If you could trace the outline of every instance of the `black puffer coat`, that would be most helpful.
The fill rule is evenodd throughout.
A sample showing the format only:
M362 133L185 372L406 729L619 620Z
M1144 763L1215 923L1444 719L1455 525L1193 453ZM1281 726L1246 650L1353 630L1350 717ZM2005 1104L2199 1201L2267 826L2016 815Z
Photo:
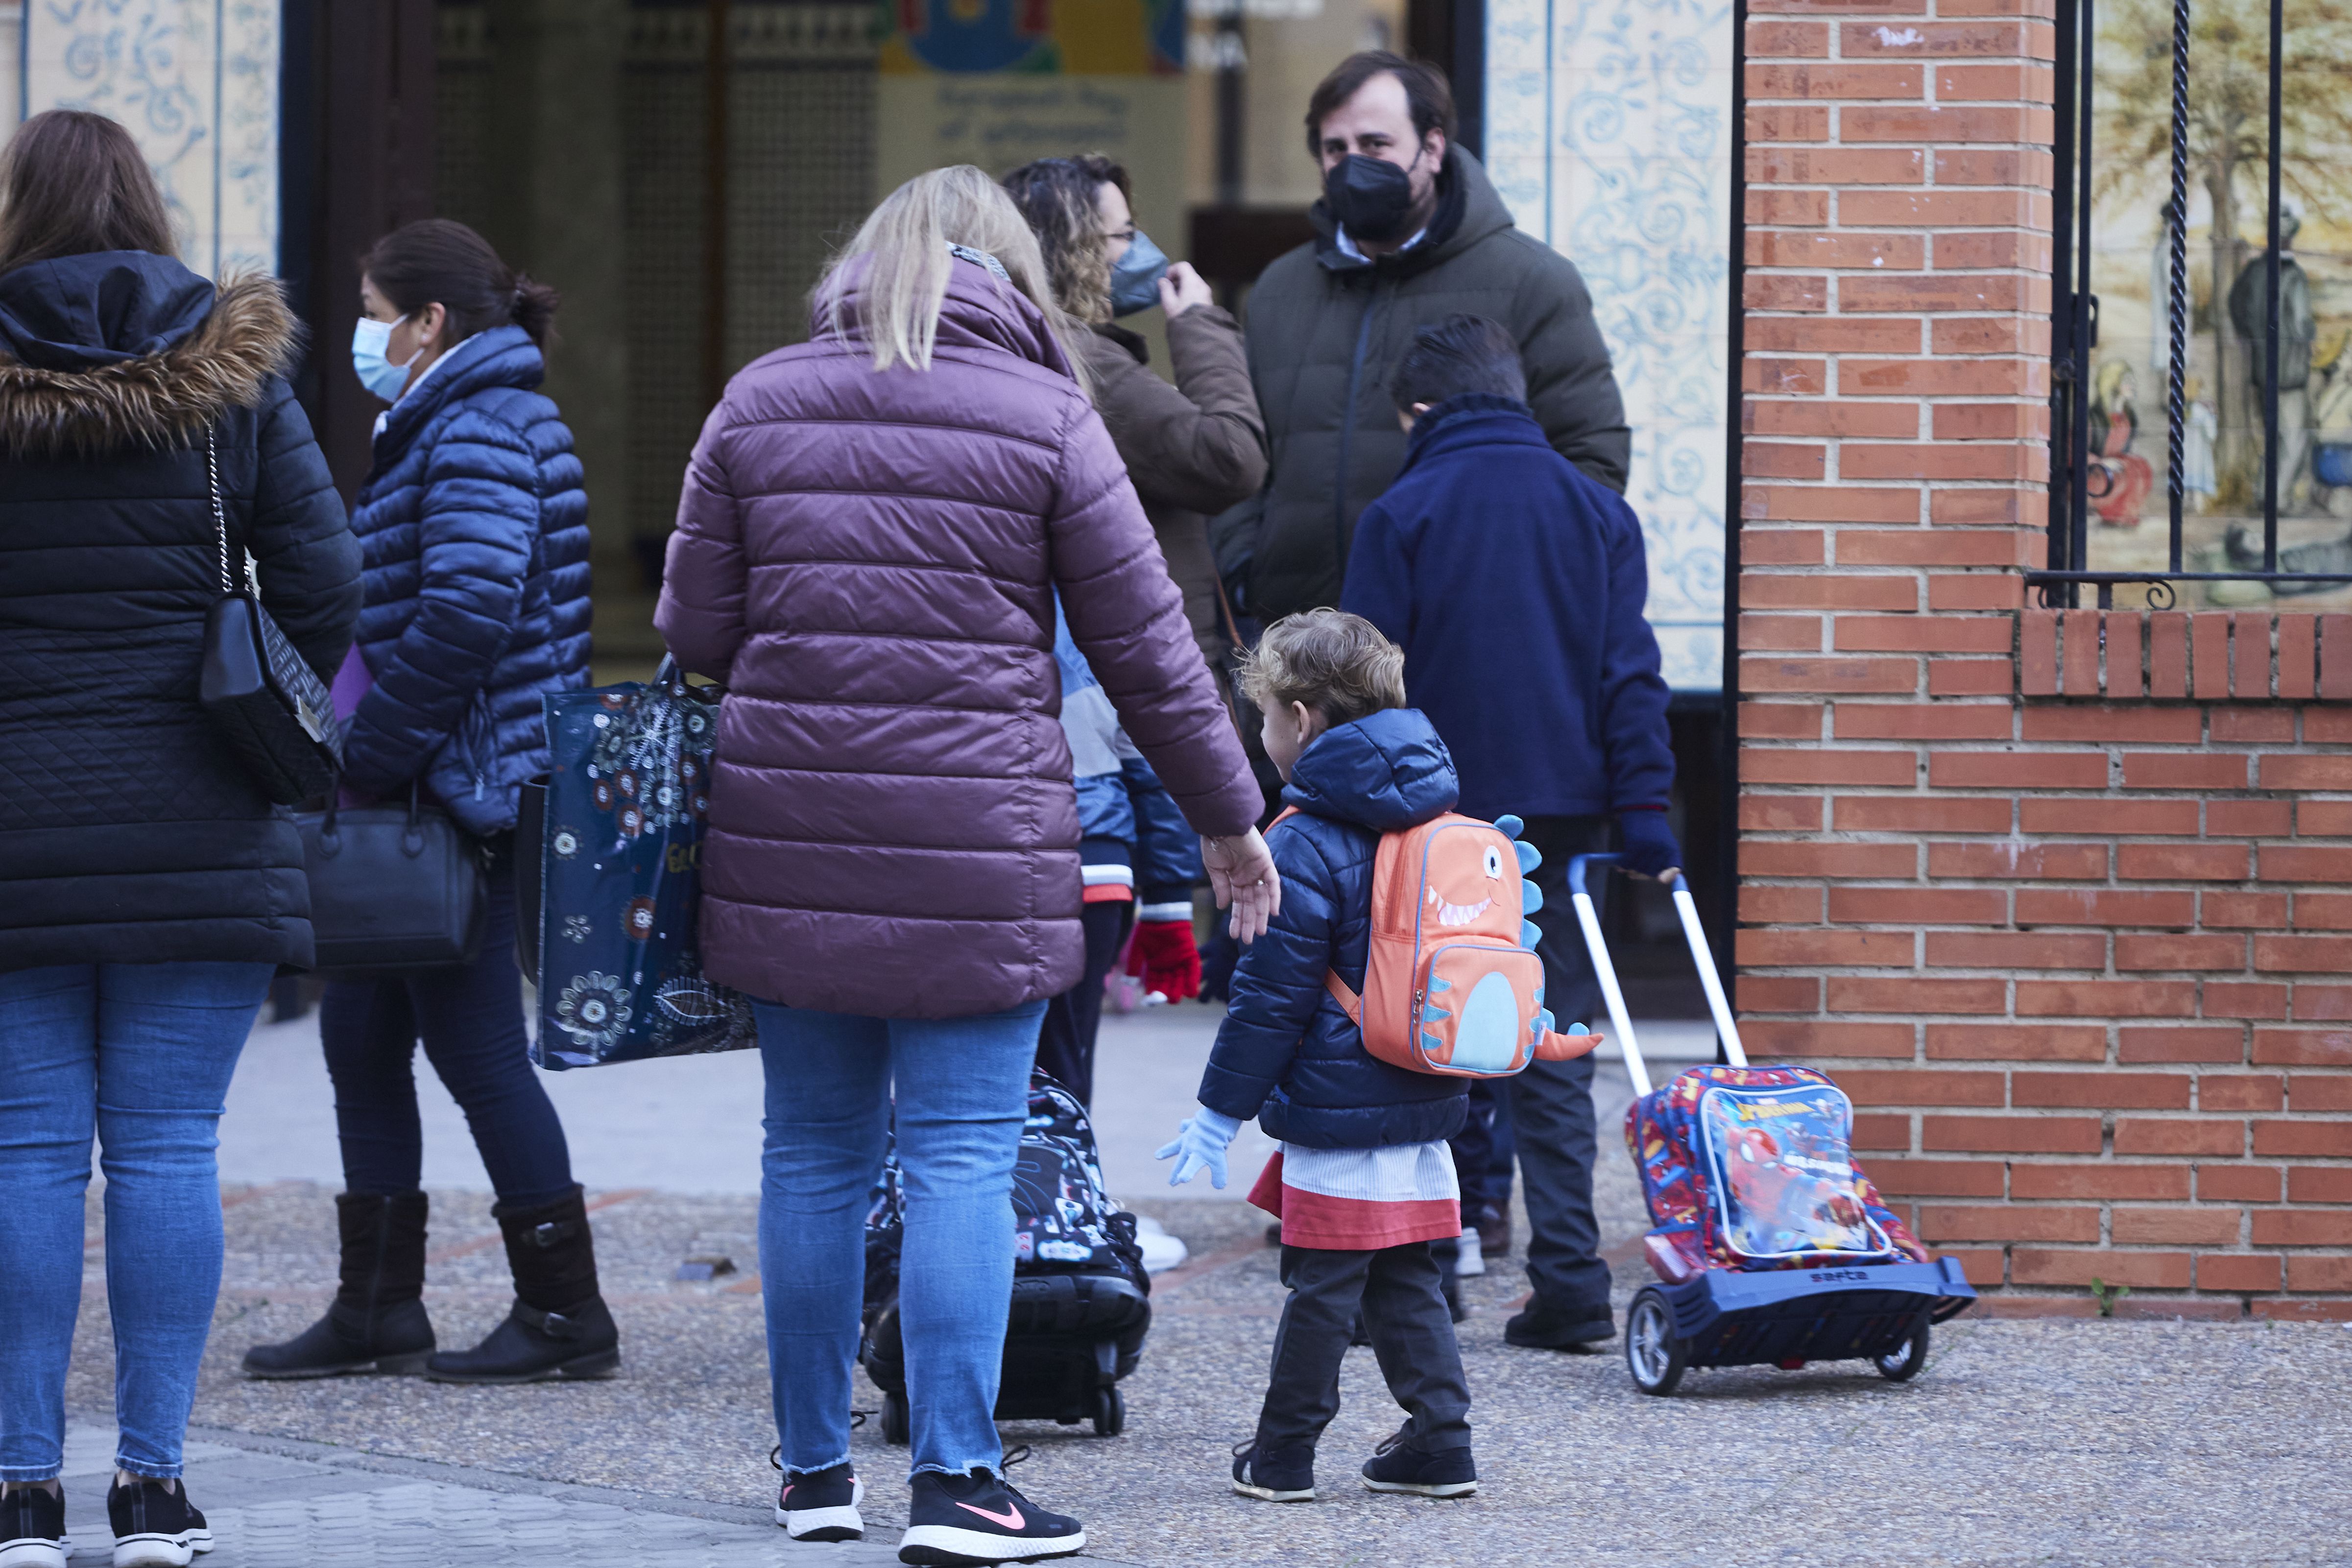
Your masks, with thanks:
M272 807L216 740L196 700L204 619L220 587L203 449L205 428L215 430L232 537L255 557L262 601L309 663L330 676L347 651L360 606L359 553L324 460L282 375L300 330L270 280L245 278L220 289L166 257L116 251L39 262L0 276L0 971L101 962L311 962L312 943L299 839L286 812Z

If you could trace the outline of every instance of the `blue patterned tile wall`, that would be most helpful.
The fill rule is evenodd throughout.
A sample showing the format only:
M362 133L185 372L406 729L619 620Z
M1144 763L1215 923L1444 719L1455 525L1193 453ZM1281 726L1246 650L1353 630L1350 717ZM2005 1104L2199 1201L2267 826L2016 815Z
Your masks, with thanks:
M1622 388L1634 438L1628 497L1643 521L1651 568L1650 616L1662 642L1668 681L1680 689L1719 689L1724 655L1722 623L1729 362L1733 24L1728 0L1488 0L1486 161L1518 226L1560 248L1582 271Z
M21 113L71 107L105 112L132 131L162 184L187 265L214 278L242 269L277 270L278 264L279 9L277 0L37 0L22 12Z

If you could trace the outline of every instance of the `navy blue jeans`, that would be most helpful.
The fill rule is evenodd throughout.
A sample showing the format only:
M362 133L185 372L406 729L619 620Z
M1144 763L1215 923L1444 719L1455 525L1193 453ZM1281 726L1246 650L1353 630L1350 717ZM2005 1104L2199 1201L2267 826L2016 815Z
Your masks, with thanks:
M1507 1083L1507 1104L1530 1224L1526 1269L1538 1306L1591 1322L1604 1338L1611 1321L1609 1267L1599 1257L1600 1237L1592 1203L1592 1169L1597 1152L1596 1113L1591 1090L1596 1063L1589 1055L1564 1062L1538 1061ZM1538 947L1546 973L1546 1004L1562 1029L1574 1021L1606 1033L1608 1024L1599 985L1565 886L1568 862L1574 855L1608 849L1611 826L1606 817L1530 817L1523 835L1544 857L1535 879L1545 901L1533 919L1543 934ZM1610 872L1587 879L1598 912L1605 910Z
M106 1269L115 1344L119 1468L162 1479L181 1474L184 1436L218 1290L224 1247L216 1162L216 1126L236 1061L269 986L273 967L265 963L175 963L52 966L0 973L0 1481L42 1481L59 1476L65 1431L64 1393L84 1268L85 1198L95 1134L105 1176Z
M1117 960L1135 907L1130 900L1084 904L1081 916L1086 942L1086 967L1076 987L1049 1001L1041 1026L1034 1065L1075 1093L1082 1104L1090 1106L1097 1037L1105 997L1105 982Z
M415 972L396 977L330 983L321 1003L321 1036L333 1088L347 1192L379 1194L418 1190L424 1143L412 1062L419 1037L433 1068L462 1110L499 1201L512 1207L531 1207L562 1199L572 1187L567 1142L560 1120L531 1065L514 943L516 914L513 860L505 840L495 841L485 937L480 955L470 964Z

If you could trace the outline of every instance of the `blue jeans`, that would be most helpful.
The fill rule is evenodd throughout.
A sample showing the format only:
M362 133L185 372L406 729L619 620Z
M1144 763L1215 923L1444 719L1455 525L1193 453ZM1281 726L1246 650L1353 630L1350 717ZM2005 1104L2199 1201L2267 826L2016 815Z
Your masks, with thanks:
M959 1474L1001 1468L1003 1449L993 1421L1014 1266L1011 1181L1026 1112L1028 1079L1045 1003L1037 1002L990 1016L946 1020L881 1019L755 1004L767 1086L760 1248L774 1405L784 1468L803 1475L849 1459L852 1369L859 1342L865 1266L864 1224L883 1159L896 1088L896 1151L904 1172L907 1212L898 1296L912 1421L912 1471Z
M115 1342L119 1468L159 1479L181 1474L183 1441L219 1286L224 1245L216 1163L216 1126L237 1058L272 980L268 963L177 963L53 966L0 973L0 1481L46 1480L60 1474L65 1427L64 1388L79 1300L83 1262L84 1205L94 1132L103 1152L108 1293Z

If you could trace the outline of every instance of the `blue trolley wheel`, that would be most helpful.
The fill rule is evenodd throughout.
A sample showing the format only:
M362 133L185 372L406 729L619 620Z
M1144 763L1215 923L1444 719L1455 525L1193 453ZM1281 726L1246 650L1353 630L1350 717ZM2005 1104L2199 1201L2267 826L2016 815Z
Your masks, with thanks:
M1890 1350L1873 1358L1873 1363L1885 1379L1898 1383L1910 1381L1923 1368L1927 1358L1929 1344L1929 1325L1923 1316L1906 1341Z
M1126 1414L1123 1397L1119 1390L1114 1387L1097 1391L1094 1403L1093 1429L1097 1436L1115 1436L1123 1432Z
M882 1434L887 1444L905 1445L910 1442L910 1413L907 1396L902 1393L885 1393L881 1419Z
M1665 1296L1654 1287L1645 1287L1635 1296L1627 1317L1626 1351L1629 1370L1637 1387L1646 1394L1661 1396L1673 1394L1688 1365L1689 1345L1675 1335L1674 1315Z

